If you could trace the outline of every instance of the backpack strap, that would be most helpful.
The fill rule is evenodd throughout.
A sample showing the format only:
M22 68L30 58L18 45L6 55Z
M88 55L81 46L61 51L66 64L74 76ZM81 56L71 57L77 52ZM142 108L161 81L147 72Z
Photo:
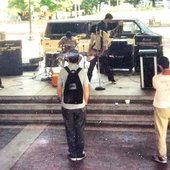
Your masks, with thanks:
M71 72L69 68L68 67L67 65L66 67L64 67L67 72L70 73Z
M67 72L70 73L71 71L68 67L67 65L66 67L64 67ZM83 69L79 67L75 72L78 74L78 73Z
M77 74L83 69L79 67L76 71Z

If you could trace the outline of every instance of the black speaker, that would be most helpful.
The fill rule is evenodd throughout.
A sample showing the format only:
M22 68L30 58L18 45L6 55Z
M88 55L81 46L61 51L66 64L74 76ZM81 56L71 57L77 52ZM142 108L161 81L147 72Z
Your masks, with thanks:
M141 88L145 89L148 88L153 88L152 81L153 76L157 74L157 58L156 54L157 52L152 50L150 51L146 50L148 51L142 50L142 52L140 52L140 74Z
M110 58L109 61L112 68L127 69L129 69L133 67L134 65L133 56L132 54L133 50L133 46L128 44L127 45L127 41L114 41L110 44L112 45L108 48L108 53Z
M21 40L12 40L10 41L0 41L0 75L3 76L9 76L18 75L22 75L23 71L22 66L22 55L21 48L22 50Z

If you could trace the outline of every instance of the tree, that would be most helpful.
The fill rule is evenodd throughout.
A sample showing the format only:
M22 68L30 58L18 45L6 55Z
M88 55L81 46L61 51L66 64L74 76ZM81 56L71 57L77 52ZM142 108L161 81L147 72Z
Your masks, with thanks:
M97 8L98 0L83 0L81 6L85 11L85 14L92 14L93 12L93 8Z
M99 7L101 3L108 3L108 0L83 0L81 6L85 11L86 14L92 14L94 11L95 8L97 10L99 4Z
M47 6L49 10L49 11L54 12L52 11L56 11L57 7L61 7L60 6L56 0L40 0L40 6L42 7L43 6Z
M56 9L61 7L62 5L62 0L30 0L31 6L33 6L35 10L39 11L42 5L43 6L47 6L50 11L56 11ZM18 10L20 12L28 11L29 5L29 0L9 0L9 4L8 7L10 8L14 8Z
M29 0L9 0L8 4L8 8L14 9L18 12L21 13L28 12L29 10ZM30 0L30 4L33 10L35 11L39 11L40 7L40 0Z
M16 8L14 9L18 10L18 12L28 11L29 6L28 2L25 1L27 0L9 0L8 5L9 3L8 7L11 8Z
M29 4L30 6L31 4L32 10L34 10L34 6L36 6L39 1L40 0L30 0L30 5L29 2L29 0L9 0L8 4L8 8L11 8L13 12L13 13L17 14L16 13L20 16L22 20L28 20L29 18Z

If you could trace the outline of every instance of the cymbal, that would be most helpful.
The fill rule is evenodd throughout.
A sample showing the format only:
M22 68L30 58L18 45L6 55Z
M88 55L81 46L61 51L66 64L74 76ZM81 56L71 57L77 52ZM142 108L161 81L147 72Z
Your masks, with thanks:
M83 33L81 34L79 34L74 37L74 38L78 39L85 38L87 35Z
M63 45L64 47L67 46L73 46L73 44L72 43L68 43Z
M82 45L89 46L89 43L82 43L84 42L80 43L77 45Z
M57 52L53 51L48 51L46 52L45 53L45 54L49 54L54 55L55 54L59 54L61 52L55 51Z

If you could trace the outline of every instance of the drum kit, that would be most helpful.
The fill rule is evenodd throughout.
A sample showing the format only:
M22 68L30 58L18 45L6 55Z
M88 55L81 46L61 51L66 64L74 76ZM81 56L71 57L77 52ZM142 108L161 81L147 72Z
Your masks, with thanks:
M42 81L51 80L52 85L56 87L57 85L58 79L58 75L61 69L62 68L66 65L68 61L68 57L67 57L69 52L72 48L71 47L72 44L65 44L67 45L63 46L61 51L46 51L45 54L45 61L44 72L40 74L46 73L45 74L46 78L41 78ZM88 57L87 53L89 45L89 41L86 39L82 39L78 36L77 38L78 42L78 44L76 48L79 52L80 56L79 64L82 59L84 69L87 68L86 65L86 61L88 61ZM99 74L99 87L96 88L96 90L104 90L103 86L102 88L101 85L101 79ZM39 76L37 75L32 78ZM93 56L94 55L90 56L93 57ZM98 63L99 65L99 60Z
M61 51L46 51L44 57L45 60L43 61L45 62L44 67L44 72L37 75L33 75L35 76L31 78L35 78L40 75L45 74L45 77L41 78L42 81L51 80L53 86L57 86L58 76L59 73L62 67L63 68L66 64L67 66L68 58L68 54L71 49L71 44L65 44L67 45L63 46ZM85 47L89 44L83 42L78 44L77 48L80 54L80 58L79 63L83 58L83 66L85 69L86 65L86 57L87 53Z

